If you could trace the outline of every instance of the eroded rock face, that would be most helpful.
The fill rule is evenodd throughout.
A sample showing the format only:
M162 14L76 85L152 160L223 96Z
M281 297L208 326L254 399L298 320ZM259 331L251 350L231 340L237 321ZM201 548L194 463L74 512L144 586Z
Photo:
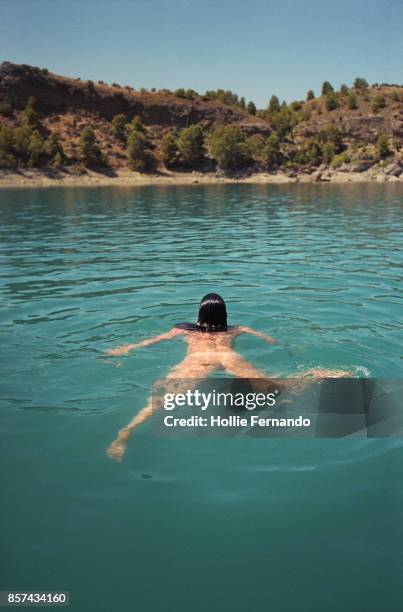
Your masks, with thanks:
M376 115L370 113L353 115L354 114L343 113L342 120L329 122L329 119L317 119L304 122L296 126L294 133L297 139L312 138L316 137L321 130L333 124L342 134L344 139L350 141L359 141L372 144L375 144L380 134L384 133L389 135L399 141L403 141L403 110L390 113L385 108L384 111Z
M392 163L385 167L384 170L385 174L391 176L399 177L402 173L403 171L401 167L398 163Z
M190 100L179 98L172 94L154 92L136 92L128 89L65 78L31 66L3 62L0 66L0 101L9 104L13 109L21 110L25 107L30 96L34 96L38 102L39 108L45 113L64 113L70 110L84 111L111 120L116 114L123 113L130 119L137 114L146 125L182 127L199 122L207 126L224 123L237 123L244 131L250 133L271 133L268 125L258 118L250 116L240 110L219 103L209 102L199 99Z
M361 160L354 162L349 166L351 172L356 172L360 173L366 171L374 165L375 161L373 160Z

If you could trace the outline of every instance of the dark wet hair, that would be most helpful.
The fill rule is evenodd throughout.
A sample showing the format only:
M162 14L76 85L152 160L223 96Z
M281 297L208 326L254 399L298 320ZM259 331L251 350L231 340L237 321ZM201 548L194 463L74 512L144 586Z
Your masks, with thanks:
M221 296L215 293L209 293L203 297L200 303L197 326L201 331L211 332L222 331L227 331L227 314L225 302Z

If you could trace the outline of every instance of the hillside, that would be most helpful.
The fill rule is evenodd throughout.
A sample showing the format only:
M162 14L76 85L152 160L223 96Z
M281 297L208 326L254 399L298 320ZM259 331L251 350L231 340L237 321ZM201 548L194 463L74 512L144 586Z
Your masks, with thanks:
M115 171L129 167L134 171L163 172L170 168L185 172L196 169L203 172L216 171L232 175L254 172L284 173L291 175L301 173L323 179L335 172L363 172L372 169L390 176L400 176L403 168L402 148L403 140L403 86L385 84L372 86L345 87L336 92L331 88L316 99L311 91L307 100L280 104L273 95L269 107L258 111L230 92L211 92L202 96L190 90L136 91L130 87L63 77L35 67L4 62L0 66L0 168L35 168L71 172L106 168Z

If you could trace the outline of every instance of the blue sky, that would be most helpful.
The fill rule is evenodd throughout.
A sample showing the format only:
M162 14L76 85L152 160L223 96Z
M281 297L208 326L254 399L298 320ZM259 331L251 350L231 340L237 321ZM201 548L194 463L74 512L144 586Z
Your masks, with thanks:
M262 108L273 93L288 101L304 98L307 90L313 88L316 94L325 79L337 86L344 82L350 85L356 76L363 76L370 82L403 82L403 0L107 0L0 0L0 59L46 67L59 74L149 88L192 88L202 93L207 89L225 88L253 100Z

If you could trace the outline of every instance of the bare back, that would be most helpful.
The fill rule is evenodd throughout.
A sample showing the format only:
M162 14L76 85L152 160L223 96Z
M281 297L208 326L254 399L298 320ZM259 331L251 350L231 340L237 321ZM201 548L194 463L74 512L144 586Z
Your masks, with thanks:
M187 353L185 359L173 369L169 376L178 376L178 372L183 377L191 378L205 375L210 371L223 369L232 375L240 376L241 368L243 376L256 377L264 376L261 372L249 364L247 368L245 360L233 349L233 342L235 338L245 332L245 328L238 326L234 326L223 332L204 332L179 329L176 333L182 335L187 344Z
M232 346L234 338L242 333L239 328L235 326L224 332L208 332L184 331L184 338L188 346L188 355L203 353L205 355L211 353L215 355L222 353L227 353L233 350Z

